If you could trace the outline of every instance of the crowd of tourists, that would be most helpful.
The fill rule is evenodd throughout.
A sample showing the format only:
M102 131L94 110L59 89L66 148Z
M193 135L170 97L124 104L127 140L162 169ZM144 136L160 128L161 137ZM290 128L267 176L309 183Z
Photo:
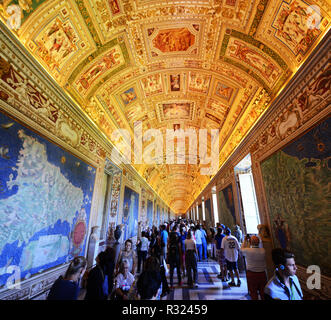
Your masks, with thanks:
M216 276L224 282L228 282L228 286L241 287L240 274L238 268L238 260L244 256L246 276L249 294L253 300L262 299L278 299L301 300L303 296L298 279L295 275L296 269L293 254L282 249L273 249L272 256L275 266L275 275L267 281L265 250L258 235L246 235L244 238L239 226L235 226L233 233L230 228L220 223L210 228L190 220L180 218L158 226L147 227L139 234L134 244L132 239L127 239L117 257L114 248L109 246L97 255L96 264L91 270L86 270L86 259L82 257L75 257L71 262L65 275L58 278L53 285L48 295L47 300L76 300L80 294L82 286L85 290L84 300L159 300L167 295L176 288L186 286L192 289L199 287L198 280L198 263L210 260L218 261L220 268L220 273ZM174 284L174 275L176 269L178 283Z

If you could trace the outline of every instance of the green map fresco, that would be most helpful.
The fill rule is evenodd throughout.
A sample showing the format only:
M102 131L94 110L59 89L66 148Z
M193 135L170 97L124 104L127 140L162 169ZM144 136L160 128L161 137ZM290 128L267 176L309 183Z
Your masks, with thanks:
M321 269L322 274L331 276L330 233L330 220L331 206L330 183L331 171L327 164L330 162L330 157L323 159L302 158L301 160L294 156L289 155L282 151L279 151L261 164L262 173L265 187L265 191L269 208L270 220L272 227L272 233L275 243L279 245L278 241L275 234L275 221L278 215L288 225L289 237L287 248L291 250L295 255L296 263L306 267L310 265L318 265ZM308 162L315 164L313 167L308 165Z

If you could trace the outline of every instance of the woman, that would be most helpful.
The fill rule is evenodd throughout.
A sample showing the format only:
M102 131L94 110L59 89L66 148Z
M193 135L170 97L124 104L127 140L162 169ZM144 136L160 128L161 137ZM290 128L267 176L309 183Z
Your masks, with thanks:
M160 290L155 298L155 300L160 300L161 294L163 289L162 282L163 282L161 274L161 270L159 261L156 257L152 256L151 256L146 259L142 273L139 275L138 280L134 282L129 291L128 296L129 300L136 300L143 299L140 291L145 289L141 289L141 285L146 286L146 283L141 279L146 279L146 273L157 273L160 278L161 282L160 287L159 285ZM147 284L148 287L151 284Z
M160 294L162 290L162 282L160 273L154 270L146 270L145 269L139 277L139 278L137 282L137 290L141 300L160 300Z
M132 241L129 239L125 241L125 247L119 254L118 260L116 268L117 272L118 273L120 266L123 261L127 261L129 265L129 272L133 274L134 275L135 274L136 264L136 257L134 251L132 247Z
M152 259L157 260L160 266L160 272L162 283L162 289L161 298L170 293L170 290L167 282L165 264L165 259L163 259L163 255L161 258L161 251L160 238L159 240L158 235L157 231L151 236L154 238L152 238L150 246L151 250L151 256L145 261L151 261L148 259Z
M139 239L137 243L138 251L138 268L137 272L140 273L141 268L141 264L145 265L144 264L146 260L149 247L149 241L147 237L146 236L145 231L142 231L141 235L141 239Z
M77 300L79 291L80 290L79 283L82 276L85 273L87 262L84 256L78 256L73 259L70 264L64 276L60 276L54 283L48 295L47 300Z
M198 253L195 241L193 239L192 235L192 231L190 230L187 235L185 242L185 260L187 273L188 281L188 285L193 288L198 286L197 284L198 276L197 267ZM192 270L193 272L193 279L192 276Z
M100 252L96 259L97 265L89 272L87 282L85 300L107 300L108 297L108 281L105 276L106 268L107 254L104 252ZM107 286L105 289L105 283Z
M160 243L160 239L158 235L158 231L157 230L152 234L150 243L149 247L150 251L150 255L153 256L157 257L160 261L161 251L162 251Z

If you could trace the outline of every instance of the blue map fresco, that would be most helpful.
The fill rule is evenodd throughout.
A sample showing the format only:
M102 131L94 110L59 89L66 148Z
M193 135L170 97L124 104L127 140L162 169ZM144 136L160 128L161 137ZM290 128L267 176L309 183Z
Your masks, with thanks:
M128 187L126 185L125 187L124 193L123 214L122 222L124 225L124 240L131 238L137 235L138 225L139 200L139 194L134 191Z
M156 214L157 212L156 217L156 226L158 227L160 224L160 208L158 204L157 206L157 210Z
M150 228L151 229L153 225L153 202L149 200L147 200L147 215L148 223L149 223L148 225Z
M0 287L5 286L12 273L12 266L19 267L21 280L27 279L34 275L67 262L75 255L84 254L86 242L86 234L82 243L77 247L72 240L73 229L77 221L82 221L88 226L96 170L79 159L3 114L0 112Z

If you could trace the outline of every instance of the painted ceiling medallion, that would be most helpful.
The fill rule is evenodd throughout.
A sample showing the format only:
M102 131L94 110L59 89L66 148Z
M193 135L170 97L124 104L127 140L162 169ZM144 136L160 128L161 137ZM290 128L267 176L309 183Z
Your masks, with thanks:
M186 51L195 43L195 36L186 28L178 28L174 29L171 29L159 31L159 32L152 42L154 47L158 49L162 52L165 53L169 52Z

